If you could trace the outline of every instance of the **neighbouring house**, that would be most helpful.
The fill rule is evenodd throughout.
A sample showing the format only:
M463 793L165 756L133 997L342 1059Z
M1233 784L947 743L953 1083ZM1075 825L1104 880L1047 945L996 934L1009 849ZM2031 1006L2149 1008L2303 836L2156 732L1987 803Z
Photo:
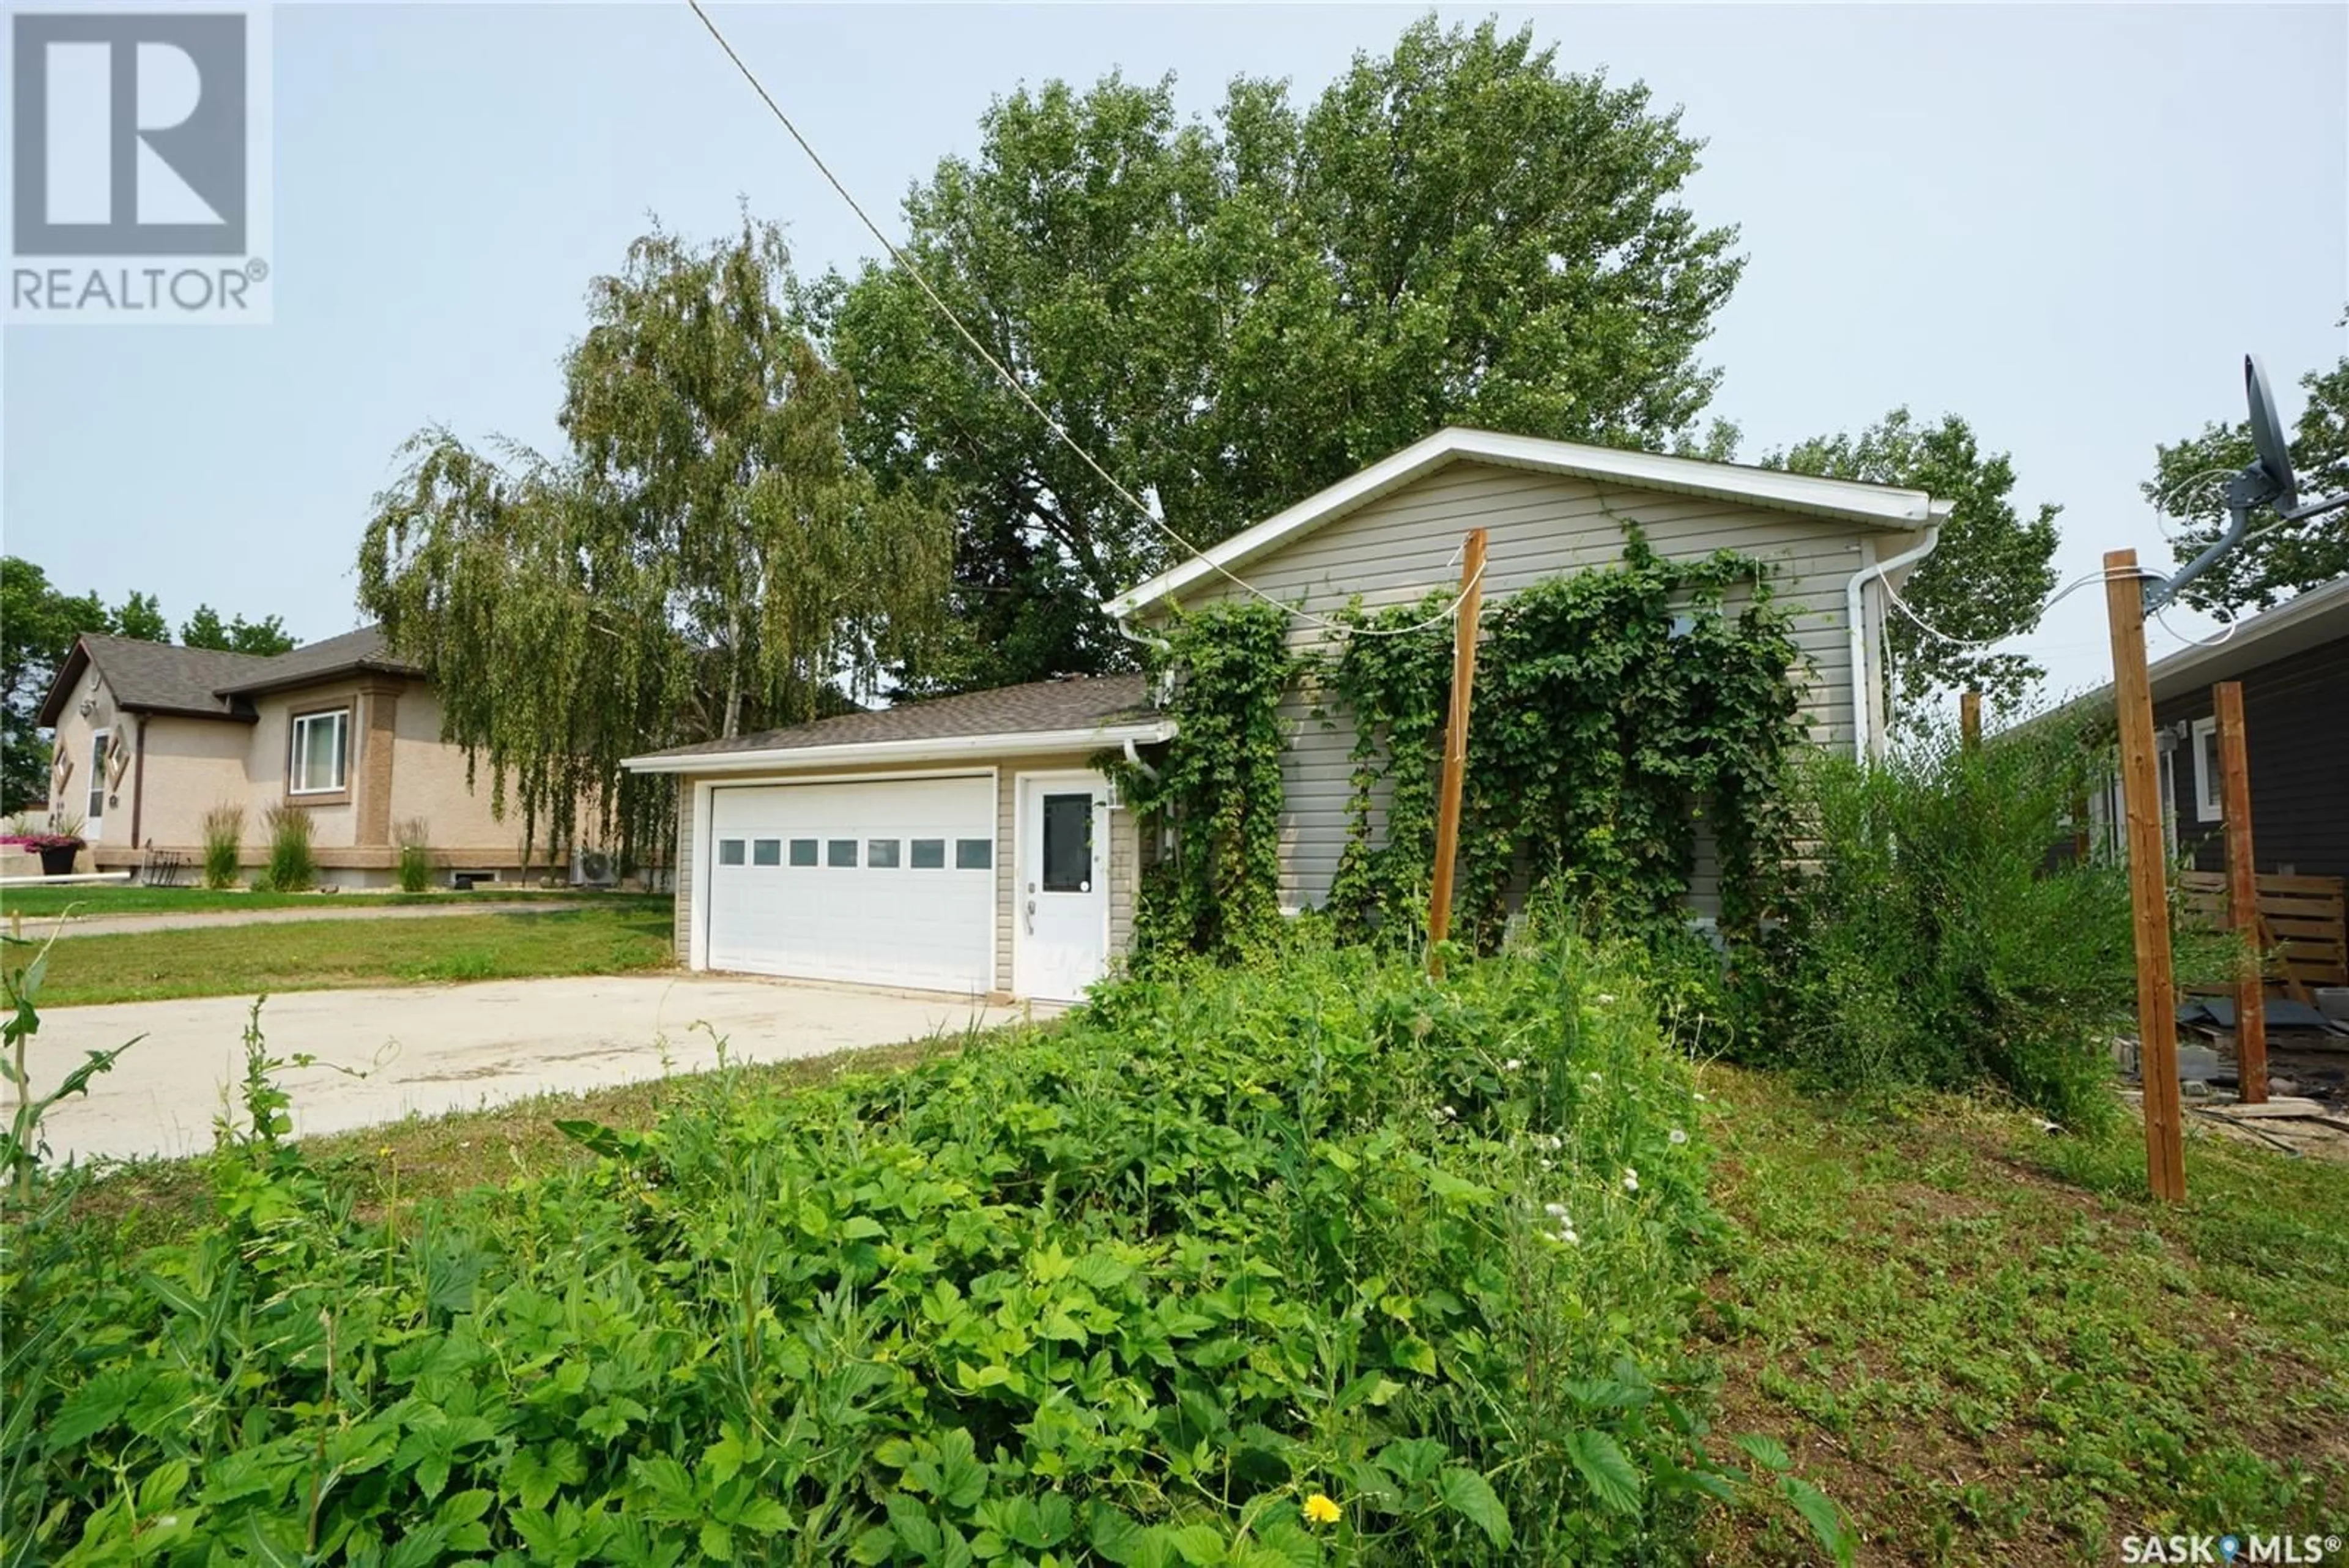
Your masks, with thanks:
M2280 606L2240 620L2221 639L2173 652L2149 669L2165 825L2171 852L2196 871L2217 872L2225 869L2224 815L2213 686L2225 680L2241 683L2255 869L2265 876L2349 877L2349 577L2301 593ZM2117 778L2089 804L2099 836L2108 838L2120 815ZM2084 700L2110 704L2109 687Z
M86 863L100 870L140 867L151 851L201 862L205 813L225 804L243 810L243 863L255 868L267 860L266 810L283 805L308 812L323 880L346 887L383 887L395 879L398 825L421 821L429 854L443 880L457 875L512 877L530 865L516 823L497 820L486 790L470 787L462 751L442 740L440 705L416 667L392 655L379 631L369 628L266 658L96 635L82 636L61 666L39 711L39 722L55 728L50 800L52 813L85 817Z
M1056 680L924 702L632 758L627 766L679 778L678 954L688 966L1058 1000L1079 996L1129 944L1142 857L1135 821L1089 760L1170 740L1172 724L1151 708L1138 675ZM1930 551L1949 505L1919 492L1574 443L1451 428L1423 440L1109 602L1106 608L1140 636L1174 613L1238 591L1226 572L1314 615L1410 603L1456 581L1464 531L1488 529L1487 604L1550 576L1620 559L1624 517L1635 517L1658 554L1682 559L1729 548L1773 563L1778 599L1795 612L1805 717L1816 744L1874 752L1887 720L1882 650L1887 590ZM1350 734L1313 716L1310 696L1295 693L1287 708L1281 899L1293 909L1324 900L1345 842ZM1692 901L1702 909L1713 895L1702 865ZM1291 633L1302 644L1321 635L1302 618Z

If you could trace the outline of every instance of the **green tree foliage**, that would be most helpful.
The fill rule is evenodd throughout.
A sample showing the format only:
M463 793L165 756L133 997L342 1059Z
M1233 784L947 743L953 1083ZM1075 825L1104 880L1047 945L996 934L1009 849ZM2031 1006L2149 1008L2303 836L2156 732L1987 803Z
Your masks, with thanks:
M562 421L571 449L557 460L511 448L487 457L436 428L411 438L408 472L381 496L359 552L360 602L440 688L446 735L491 769L497 809L514 794L532 841L573 845L585 826L616 836L624 855L665 843L670 799L661 781L618 775L621 757L649 749L807 719L872 686L886 661L906 657L944 601L952 544L947 519L854 462L843 439L854 392L787 317L788 259L777 227L746 223L739 235L698 248L656 230L632 244L624 269L592 285L589 330L566 360Z
M2255 535L2182 590L2188 603L2210 611L2269 607L2294 592L2349 575L2349 511L2338 511L2285 524L2264 512L2254 519ZM2198 435L2157 448L2156 477L2143 486L2146 495L2169 514L2189 522L2172 544L2178 562L2190 561L2223 529L2225 478L2251 461L2254 455L2247 423L2229 425L2209 424ZM2327 371L2311 371L2300 379L2308 400L2291 434L2290 448L2303 500L2349 493L2349 356Z
M285 628L281 618L273 614L255 623L240 615L223 624L217 611L208 605L202 605L180 628L181 642L187 647L261 656L273 656L291 651L298 643Z
M81 633L107 629L112 623L97 595L67 596L54 588L42 567L19 556L0 556L0 726L5 726L5 769L0 769L0 809L13 811L47 803L49 747L35 719L39 705L54 679L57 669Z
M2044 502L2026 518L2011 500L2015 480L2009 454L1984 452L1967 421L1951 413L1930 424L1920 423L1904 406L1856 436L1842 433L1809 441L1764 458L1764 467L1918 489L1954 504L1933 553L1915 568L1898 591L1916 616L1956 642L1936 637L1896 608L1887 625L1899 699L1910 705L1935 691L1977 688L2002 706L2018 704L2044 670L2025 656L1958 646L2002 639L2034 626L2056 577L2052 564L2060 506Z
M1664 446L1688 435L1715 385L1695 352L1740 273L1733 228L1703 228L1680 200L1701 148L1640 88L1565 72L1527 31L1441 26L1414 23L1387 56L1363 56L1310 107L1292 104L1282 83L1237 79L1212 123L1179 119L1170 80L1142 86L1113 76L1081 93L1059 81L997 101L983 119L977 157L947 159L906 201L907 254L1053 418L1192 543L1206 545L1449 422L1625 445ZM958 514L955 637L905 671L916 687L945 690L1132 662L1092 604L1168 564L1173 548L1008 392L896 266L876 265L807 291L801 303L863 395L856 450L874 466L951 500Z
M171 629L155 596L133 591L109 615L109 625L105 628L115 635L143 641L167 644L171 642Z

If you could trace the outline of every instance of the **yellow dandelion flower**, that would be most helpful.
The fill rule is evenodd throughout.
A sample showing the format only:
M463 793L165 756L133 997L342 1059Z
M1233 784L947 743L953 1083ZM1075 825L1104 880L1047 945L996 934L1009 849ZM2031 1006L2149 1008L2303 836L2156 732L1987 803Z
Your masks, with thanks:
M1318 1525L1333 1524L1342 1517L1340 1506L1325 1494L1317 1492L1310 1495L1303 1504L1303 1514L1309 1522Z

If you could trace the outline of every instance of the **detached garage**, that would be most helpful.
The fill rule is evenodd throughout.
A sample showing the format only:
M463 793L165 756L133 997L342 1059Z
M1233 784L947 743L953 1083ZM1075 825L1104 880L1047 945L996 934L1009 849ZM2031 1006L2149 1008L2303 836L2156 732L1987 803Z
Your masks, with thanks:
M1047 1001L1076 999L1130 943L1138 855L1134 822L1092 764L1100 753L1164 742L1172 727L1148 708L1138 675L1049 681L857 714L630 759L631 770L679 775L678 956L692 968Z

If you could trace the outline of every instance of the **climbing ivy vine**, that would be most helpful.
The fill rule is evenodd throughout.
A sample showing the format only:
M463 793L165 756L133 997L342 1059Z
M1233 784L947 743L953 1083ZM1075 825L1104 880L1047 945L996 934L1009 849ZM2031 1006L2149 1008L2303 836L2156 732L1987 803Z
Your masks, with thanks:
M1287 641L1288 616L1274 605L1247 602L1222 604L1175 619L1147 660L1153 679L1172 691L1163 706L1176 726L1176 738L1151 769L1136 769L1113 753L1098 760L1154 835L1171 827L1171 846L1143 878L1137 913L1137 946L1143 951L1174 948L1228 959L1254 950L1278 926L1278 823L1283 803L1281 760L1285 740L1278 706L1299 667Z
M1620 927L1675 922L1694 867L1699 821L1711 823L1719 857L1724 929L1749 933L1769 911L1789 843L1781 794L1785 763L1801 737L1792 671L1797 652L1761 563L1726 551L1692 562L1663 559L1629 523L1621 565L1558 576L1526 588L1485 618L1463 806L1457 929L1483 946L1496 940L1514 892L1552 888ZM1433 855L1436 789L1450 680L1449 625L1441 622L1412 635L1347 639L1327 672L1328 691L1356 724L1348 842L1329 903L1340 929L1357 937L1423 923ZM1444 602L1443 597L1355 618L1386 631L1425 619Z
M1783 799L1785 767L1802 735L1793 671L1798 653L1761 562L1726 551L1691 562L1664 559L1628 521L1620 564L1553 577L1520 591L1485 617L1464 788L1455 930L1481 947L1493 945L1517 895L1555 891L1620 929L1676 929L1695 866L1700 823L1712 826L1725 933L1750 936L1774 909L1791 840ZM1101 758L1154 831L1171 828L1169 850L1143 879L1139 945L1232 957L1252 950L1278 927L1283 694L1300 679L1317 685L1325 719L1353 722L1348 838L1326 908L1341 935L1359 940L1424 927L1452 660L1447 590L1416 605L1345 613L1353 624L1385 635L1344 638L1334 653L1301 658L1288 648L1287 616L1272 605L1233 602L1177 619L1151 658L1177 732L1154 773Z

